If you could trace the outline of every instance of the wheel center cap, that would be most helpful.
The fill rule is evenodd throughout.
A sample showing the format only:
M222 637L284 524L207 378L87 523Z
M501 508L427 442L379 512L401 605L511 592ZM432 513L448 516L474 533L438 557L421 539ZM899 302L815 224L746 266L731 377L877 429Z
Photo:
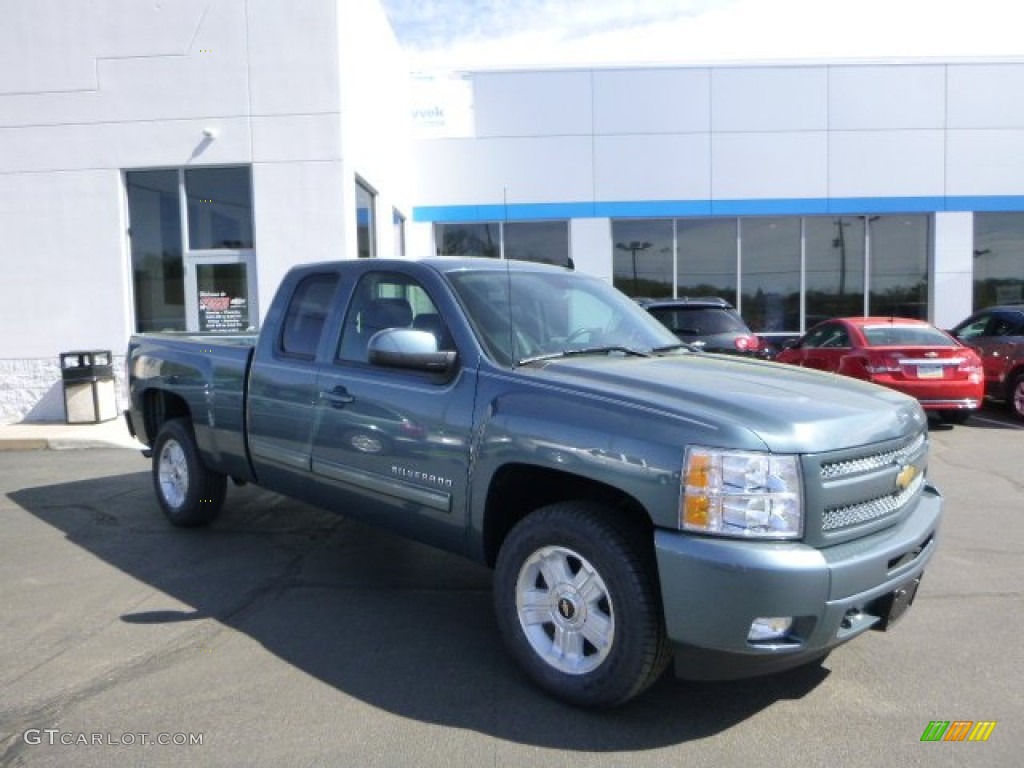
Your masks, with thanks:
M576 616L576 607L573 602L568 597L562 596L557 603L557 609L559 613L565 620L570 621Z

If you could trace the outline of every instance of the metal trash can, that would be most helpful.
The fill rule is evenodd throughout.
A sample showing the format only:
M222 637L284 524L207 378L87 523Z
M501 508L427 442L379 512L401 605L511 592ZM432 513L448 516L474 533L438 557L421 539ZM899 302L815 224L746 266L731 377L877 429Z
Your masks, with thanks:
M115 388L111 350L81 350L61 353L60 357L66 422L70 424L81 423L97 423L114 419L117 415Z

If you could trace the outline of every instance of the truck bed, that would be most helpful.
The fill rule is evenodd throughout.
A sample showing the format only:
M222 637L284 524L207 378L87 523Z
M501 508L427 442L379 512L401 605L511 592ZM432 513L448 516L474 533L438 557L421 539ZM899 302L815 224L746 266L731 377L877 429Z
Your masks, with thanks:
M210 467L239 479L250 480L253 476L245 440L246 428L245 385L257 337L253 335L229 336L210 334L147 333L133 336L128 349L128 368L133 405L143 413L165 412L190 418L203 459ZM131 424L135 437L148 446L152 445L155 432L148 423ZM144 407L148 398L159 398L158 408Z

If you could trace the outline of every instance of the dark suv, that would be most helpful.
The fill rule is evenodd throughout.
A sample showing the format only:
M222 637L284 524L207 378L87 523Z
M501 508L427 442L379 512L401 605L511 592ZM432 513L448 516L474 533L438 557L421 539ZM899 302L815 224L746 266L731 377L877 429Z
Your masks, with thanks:
M739 314L730 303L723 299L715 297L685 298L674 299L636 299L638 303L670 330L682 341L709 352L736 354L748 356L761 356L764 351L761 341L748 327Z
M952 335L975 349L981 358L986 382L986 394L993 398L1005 401L1018 418L1024 419L1024 303L991 307L977 311L952 329Z

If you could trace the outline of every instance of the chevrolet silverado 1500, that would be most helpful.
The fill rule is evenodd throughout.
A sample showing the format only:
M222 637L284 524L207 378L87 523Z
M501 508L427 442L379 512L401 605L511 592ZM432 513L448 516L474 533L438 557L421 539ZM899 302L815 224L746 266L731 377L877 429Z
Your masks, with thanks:
M223 503L228 479L250 482L493 566L496 621L512 655L537 685L565 701L591 707L614 706L644 691L673 660L680 677L718 679L762 674L816 661L869 628L886 628L908 608L935 547L943 500L926 478L929 439L925 417L916 401L891 390L841 377L772 363L707 354L686 346L640 307L603 281L553 266L483 259L347 260L302 266L287 273L257 337L223 338L150 334L133 337L128 351L129 429L147 448L157 500L172 524L195 527L212 521Z

